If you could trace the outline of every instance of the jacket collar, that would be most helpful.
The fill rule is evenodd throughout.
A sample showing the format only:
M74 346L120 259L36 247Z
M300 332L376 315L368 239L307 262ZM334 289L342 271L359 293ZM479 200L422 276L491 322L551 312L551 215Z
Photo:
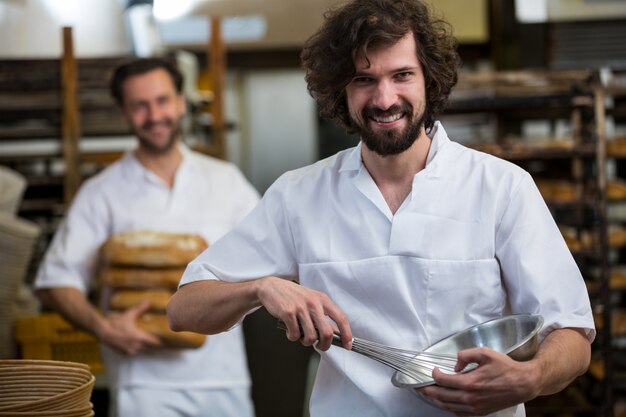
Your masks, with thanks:
M134 149L126 152L121 162L123 163L124 169L131 177L135 177L139 176L147 180L161 184L164 184L158 177L157 175L140 163L135 154ZM178 182L188 171L193 169L192 158L192 151L185 144L179 143L176 145L181 153L181 162L176 172L176 182Z
M431 140L431 144L427 158L426 167L420 172L424 172L429 178L444 177L444 172L445 162L450 156L451 147L446 147L450 140L441 123L437 120L428 135ZM339 168L339 172L350 171L359 171L365 167L362 162L361 151L363 145L361 141L357 146L348 151L348 155L343 160Z

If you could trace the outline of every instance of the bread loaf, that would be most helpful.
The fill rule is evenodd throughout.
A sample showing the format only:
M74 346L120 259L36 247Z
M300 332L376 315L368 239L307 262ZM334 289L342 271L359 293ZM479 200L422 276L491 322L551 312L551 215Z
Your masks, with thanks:
M574 252L581 251L583 248L583 244L577 233L576 229L569 227L559 226L559 228L567 245L570 250Z
M167 321L167 317L163 314L147 314L138 319L137 324L139 328L160 338L163 343L168 347L173 348L197 348L203 345L207 337L201 334L190 332L175 332L170 329Z
M205 240L198 235L142 230L137 230L116 234L110 237L101 247L101 260L106 265L140 266L147 267L176 267L185 266L190 262L208 246Z
M132 288L139 289L163 289L176 290L178 286L180 279L185 269L180 267L174 268L146 268L130 267L126 268L114 267L103 267L100 273L101 285L107 286L116 289Z
M607 156L612 157L626 157L626 137L621 137L619 138L615 138L611 140L607 140L606 145Z
M613 336L622 336L626 335L626 310L620 309L614 309L611 314L611 332ZM602 313L594 313L594 321L598 329L602 329L604 326L604 318Z
M536 184L543 198L548 201L568 203L567 202L575 202L578 198L575 185L569 181L563 180L537 180Z
M610 274L610 288L614 290L626 290L626 273L623 271L618 271L612 270Z
M553 138L544 138L540 139L532 139L528 140L528 148L535 150L570 150L574 148L574 141L569 139Z
M114 292L113 292L109 299L109 309L114 310L125 310L137 305L146 300L150 302L150 310L164 312L172 294L169 290L119 290Z
M607 195L608 200L622 200L626 199L626 181L619 179L615 179L607 183L607 190L606 188Z
M610 225L608 228L608 245L615 248L620 247L626 246L626 228L620 225Z
M189 332L173 332L169 327L164 313L168 302L176 288L187 264L209 246L202 237L193 234L175 233L147 230L134 230L113 235L100 247L100 276L99 303L103 311L113 310L124 311L146 300L150 302L150 312L137 320L138 327L160 338L166 347L175 348L199 348L204 342L207 336Z

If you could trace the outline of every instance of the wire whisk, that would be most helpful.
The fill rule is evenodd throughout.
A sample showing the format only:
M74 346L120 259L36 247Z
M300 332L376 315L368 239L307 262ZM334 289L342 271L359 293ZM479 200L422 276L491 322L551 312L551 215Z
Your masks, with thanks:
M432 372L434 368L438 368L447 373L463 373L475 368L476 364L470 364L459 372L455 371L457 360L456 354L448 354L420 351L406 350L367 340L353 337L352 342L352 351L365 356L396 370L417 381L423 382L432 378ZM343 348L340 335L336 333L333 336L332 344ZM278 320L277 327L286 331L286 326L282 320Z

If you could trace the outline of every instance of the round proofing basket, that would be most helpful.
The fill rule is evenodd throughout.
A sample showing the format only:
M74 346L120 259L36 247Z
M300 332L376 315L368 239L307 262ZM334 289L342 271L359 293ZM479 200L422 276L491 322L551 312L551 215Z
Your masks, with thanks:
M84 407L75 409L67 410L59 410L37 411L10 411L6 412L0 411L0 417L90 417L95 415L93 410L93 406L90 402L89 405Z
M11 397L6 398L12 402L8 405L3 399L4 405L0 407L0 412L7 411L37 411L60 410L69 410L75 408L79 408L89 403L93 386L95 382L95 377L91 376L90 380L73 387L70 386L66 389L59 392L53 388L42 388L37 392L25 385L22 390L19 390Z
M67 368L74 368L83 369L89 371L90 369L88 365L81 363L74 362L62 361L31 359L2 359L0 362L0 368L5 367L38 366L53 366Z
M65 362L51 364L52 361L30 361L22 363L18 361L0 361L0 415L15 415L19 412L33 412L56 411L67 412L77 410L84 410L91 406L90 399L95 381L95 377L89 372L88 367L80 364L74 364L64 367Z

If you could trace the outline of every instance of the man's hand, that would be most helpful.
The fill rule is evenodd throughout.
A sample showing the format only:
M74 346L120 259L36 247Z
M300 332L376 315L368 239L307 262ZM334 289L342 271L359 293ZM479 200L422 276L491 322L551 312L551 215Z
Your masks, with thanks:
M478 363L478 368L464 374L447 374L436 368L433 372L433 378L436 384L417 390L424 396L438 406L458 416L475 416L488 414L531 400L539 394L539 388L537 382L539 378L537 366L531 362L517 362L506 355L487 348L475 348L459 352L456 370L460 370L470 363Z
M105 319L102 330L98 335L101 341L128 355L135 355L148 349L161 347L162 343L159 338L137 327L136 322L150 307L150 301L145 301L121 313L115 313L108 315Z
M129 355L134 355L144 350L162 346L160 339L138 328L135 321L149 309L151 304L146 301L122 313L113 314L104 318L101 313L97 310L80 290L72 287L59 287L39 289L35 292L45 305L57 311L67 320L79 328L93 334L102 342L111 346L116 349Z
M465 350L458 353L457 372L470 363L478 363L478 368L465 374L457 375L446 374L437 369L432 372L436 385L419 389L424 396L439 406L459 416L484 415L528 401L542 395L551 395L564 389L577 377L585 373L589 365L591 354L590 343L584 330L576 328L562 328L550 332L540 344L537 353L533 359L523 362L515 361L506 355L487 348L478 348Z
M333 338L333 334L336 330L341 334L342 343L345 348L352 349L352 333L347 317L331 299L324 293L301 286L296 283L275 277L260 279L259 296L261 303L268 311L272 315L282 320L287 328L286 334L288 339L292 341L300 340L303 345L308 346L315 344L317 348L324 351L329 349ZM337 324L337 329L328 322L327 317L333 320Z
M169 324L173 331L192 331L205 334L216 334L227 330L238 322L245 314L258 307L265 307L271 315L283 321L287 329L286 334L289 340L294 341L300 340L302 344L309 346L317 343L316 347L321 350L329 350L335 330L340 333L343 347L350 350L352 346L352 332L347 318L341 310L325 293L301 286L294 282L276 277L268 277L235 283L212 280L197 281L180 287L170 300L167 309ZM335 327L328 319L335 323Z

